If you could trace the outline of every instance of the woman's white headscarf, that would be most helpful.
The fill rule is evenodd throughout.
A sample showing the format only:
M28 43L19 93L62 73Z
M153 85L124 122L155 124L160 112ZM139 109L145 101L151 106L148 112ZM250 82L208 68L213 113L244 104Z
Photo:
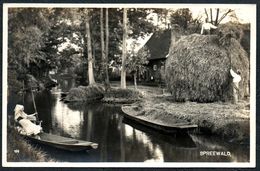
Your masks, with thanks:
M24 106L22 105L17 104L15 107L14 112L16 113L22 111L24 111Z
M15 115L15 119L18 119L16 118L20 116L17 115L24 111L24 106L22 105L17 104L15 107L14 111Z

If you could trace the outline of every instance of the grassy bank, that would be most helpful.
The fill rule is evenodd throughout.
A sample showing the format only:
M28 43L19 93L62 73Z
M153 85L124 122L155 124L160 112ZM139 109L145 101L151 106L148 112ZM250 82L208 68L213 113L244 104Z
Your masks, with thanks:
M142 94L138 91L133 89L129 89L115 88L110 88L105 94L103 100L102 98L102 102L108 103L125 104L133 103L138 101L142 98Z
M174 123L177 121L187 121L193 124L197 124L202 132L206 134L214 134L227 140L228 141L243 143L249 140L249 132L250 134L249 125L249 102L245 101L241 101L237 104L225 103L220 102L210 103L200 103L190 102L180 103L172 102L171 97L172 96L155 95L151 96L147 96L140 102L134 103L138 107L133 108L134 112L149 120L164 123Z
M17 133L13 130L12 129L8 129L7 138L7 161L10 162L54 162L56 161L52 159L45 153L39 149L35 147L32 146L28 141L23 138Z

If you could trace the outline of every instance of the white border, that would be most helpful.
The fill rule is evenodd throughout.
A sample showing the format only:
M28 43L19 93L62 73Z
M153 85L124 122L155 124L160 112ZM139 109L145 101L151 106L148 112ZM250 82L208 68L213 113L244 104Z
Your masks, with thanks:
M7 138L7 97L7 66L8 62L7 62L8 40L8 17L8 13L7 8L4 4L3 7L3 24L2 22L3 28L3 43L2 41L3 49L3 55L2 60L3 58L2 69L2 159L3 167L7 161ZM5 33L7 34L4 34Z
M3 53L3 62L2 67L3 78L2 82L3 86L2 91L3 98L2 99L2 161L3 167L87 167L91 168L102 167L129 167L138 168L142 167L155 168L166 168L173 167L184 168L193 167L228 168L232 167L241 168L251 168L256 167L256 98L256 4L70 4L58 3L54 4L32 3L4 3L3 6ZM250 23L251 23L250 60L250 162L248 163L236 162L238 163L230 162L169 162L157 162L152 163L134 162L124 162L126 163L110 162L105 163L99 162L83 162L85 163L63 162L58 163L52 162L48 162L46 165L46 162L7 162L7 139L6 135L7 131L7 71L8 27L8 8L23 7L34 7L38 8L43 7L72 8L94 7L101 8L99 7L110 8L121 8L125 7L130 8L130 7L137 8L184 8L182 7L192 8L196 7L200 8L209 7L213 7L226 8L228 5L228 8L242 8L242 9L246 7L251 9L250 11L254 17L252 17Z

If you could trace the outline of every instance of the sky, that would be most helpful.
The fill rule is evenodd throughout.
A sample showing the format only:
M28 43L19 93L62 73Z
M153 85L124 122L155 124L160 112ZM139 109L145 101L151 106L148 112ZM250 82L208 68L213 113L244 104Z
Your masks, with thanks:
M251 13L251 7L248 7L246 6L242 8L229 8L233 10L234 10L237 16L239 22L242 23L247 23L251 22L251 19L255 17L253 13ZM193 16L194 18L195 16L195 18L200 15L204 15L205 17L204 12L204 8L200 8L196 7L194 8L190 8L191 12L192 10ZM230 21L230 18L228 17L225 19L224 19L222 23L224 23ZM214 7L213 9L213 15L214 13Z

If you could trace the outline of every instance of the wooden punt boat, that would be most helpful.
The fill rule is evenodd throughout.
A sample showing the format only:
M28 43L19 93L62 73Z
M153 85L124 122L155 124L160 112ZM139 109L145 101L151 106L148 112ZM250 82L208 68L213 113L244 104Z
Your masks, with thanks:
M167 133L185 132L191 130L198 128L198 125L189 123L190 122L181 122L169 124L165 123L161 123L154 121L148 120L140 115L137 111L133 110L132 109L136 106L123 105L121 108L125 115L123 116L135 122L151 128Z
M197 147L196 145L190 136L187 131L183 132L170 133L165 133L155 129L151 129L151 128L139 123L135 122L133 122L133 120L127 118L123 118L123 122L128 125L139 131L149 134L149 137L152 138L153 141L157 141L162 142L160 141L166 142L173 145L174 147L186 149L193 149Z
M60 149L71 151L83 151L92 149L96 149L98 148L98 144L96 143L80 140L75 139L71 138L64 137L43 132L35 136L29 136L23 135L25 138L37 143L46 145L54 147Z

